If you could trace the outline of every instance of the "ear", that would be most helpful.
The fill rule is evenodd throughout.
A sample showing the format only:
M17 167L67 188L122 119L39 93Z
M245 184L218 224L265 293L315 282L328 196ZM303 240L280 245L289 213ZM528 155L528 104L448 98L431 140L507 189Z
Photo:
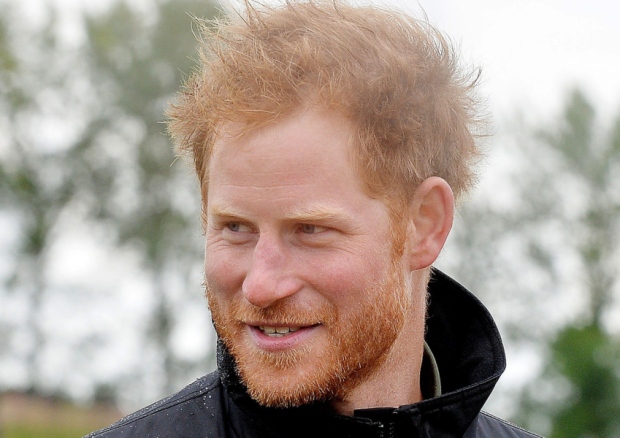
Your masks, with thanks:
M427 268L434 263L443 247L451 229L454 215L454 194L446 181L438 177L430 177L422 182L417 188L410 203L409 215L409 224L405 250L411 271Z

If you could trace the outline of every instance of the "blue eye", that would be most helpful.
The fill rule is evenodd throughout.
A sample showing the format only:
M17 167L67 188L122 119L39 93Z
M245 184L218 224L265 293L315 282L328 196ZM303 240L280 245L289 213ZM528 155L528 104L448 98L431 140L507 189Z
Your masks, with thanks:
M307 234L311 234L315 233L317 228L315 225L309 224L303 224L301 227L301 232Z
M226 224L226 228L233 232L237 232L239 231L241 226L240 225L238 222L231 222Z
M329 229L328 228L323 226L310 224L304 224L300 225L299 231L304 234L316 234L325 232Z

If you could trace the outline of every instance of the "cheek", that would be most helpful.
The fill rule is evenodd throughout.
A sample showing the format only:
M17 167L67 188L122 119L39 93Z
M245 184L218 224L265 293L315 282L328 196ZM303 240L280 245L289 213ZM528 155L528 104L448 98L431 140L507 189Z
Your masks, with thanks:
M364 294L380 284L388 273L388 265L382 261L377 260L373 263L369 263L369 260L363 257L350 257L337 260L325 259L320 267L313 268L310 272L314 286L323 294L328 296L329 300L345 306L356 307L364 298Z
M241 289L241 285L245 274L241 257L236 257L228 252L211 250L207 247L207 252L205 258L205 279L208 286L216 290L220 293L232 294Z

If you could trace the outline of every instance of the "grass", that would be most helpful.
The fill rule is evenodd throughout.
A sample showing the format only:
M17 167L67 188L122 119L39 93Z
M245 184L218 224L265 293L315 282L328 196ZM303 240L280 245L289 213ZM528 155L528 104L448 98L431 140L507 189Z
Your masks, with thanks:
M88 433L102 428L118 420L121 416L120 411L113 406L107 405L78 406L67 401L19 393L0 394L0 438L80 438Z
M4 427L1 432L2 438L72 438L81 437L92 431L94 429L89 429L66 426L52 426L37 425L9 424Z

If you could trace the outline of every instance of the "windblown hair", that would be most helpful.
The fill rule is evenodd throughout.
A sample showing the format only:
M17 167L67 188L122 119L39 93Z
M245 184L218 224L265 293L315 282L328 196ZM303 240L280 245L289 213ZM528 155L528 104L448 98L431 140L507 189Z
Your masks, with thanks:
M349 5L339 0L287 1L281 6L256 5L246 0L244 10L216 22L201 22L201 63L169 111L169 130L179 150L191 154L199 178L204 206L207 201L209 160L219 131L229 122L240 124L246 133L286 116L305 106L337 111L352 122L355 163L371 195L380 199L407 201L419 183L430 176L439 176L448 182L457 198L474 184L472 166L480 154L476 141L479 123L475 87L479 71L468 72L461 69L452 46L442 34L425 21L407 16L401 12Z

